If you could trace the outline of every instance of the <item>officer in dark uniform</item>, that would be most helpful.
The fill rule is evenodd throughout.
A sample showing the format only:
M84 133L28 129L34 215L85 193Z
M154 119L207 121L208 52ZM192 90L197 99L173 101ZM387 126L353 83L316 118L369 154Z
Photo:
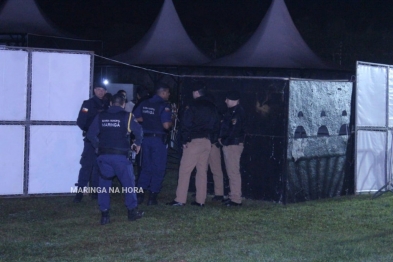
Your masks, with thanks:
M132 164L128 158L128 154L131 148L129 135L132 130L135 136L136 152L139 152L142 139L142 128L131 113L125 111L125 98L122 94L117 94L112 97L111 107L107 110L97 115L89 129L87 137L91 142L94 148L98 149L98 156L97 160L101 175L99 179L98 202L102 214L101 221L102 226L109 223L110 193L113 177L117 176L122 185L122 190L125 194L125 204L128 210L128 218L131 222L143 216L143 212L137 210L137 205L135 181Z
M207 177L208 161L211 149L210 135L219 128L219 115L216 107L206 96L206 90L205 85L201 82L196 82L192 87L193 101L185 110L181 122L181 133L183 148L183 153L180 164L178 184L176 192L176 198L171 202L166 204L173 206L182 206L186 204L189 184L191 173L196 166L197 171L195 180L196 188L196 200L190 204L203 207L205 203L207 192Z
M165 174L167 158L167 146L168 132L172 125L172 116L171 105L167 102L170 95L170 87L163 83L161 83L156 86L156 94L151 98L144 101L134 110L134 114L137 119L142 125L144 132L144 137L142 145L142 169L138 181L138 187L142 187L144 192L148 190L150 191L149 199L146 205L158 205L157 196L161 190L162 182L164 178ZM138 204L142 203L144 199L144 193L140 193L138 196Z
M91 143L88 139L84 138L84 147L80 161L81 167L78 178L78 192L75 197L73 201L76 203L81 202L83 195L83 188L86 187L91 178L91 187L98 187L98 177L99 177L97 164L95 150ZM93 120L98 113L104 111L108 106L104 99L103 99L106 93L106 87L102 85L95 85L94 90L94 96L88 100L83 101L77 120L77 124L83 132L83 137L85 137L88 130ZM97 194L92 194L92 198L95 199L97 198Z
M244 146L244 142L246 119L245 111L244 110L239 103L240 95L239 91L232 91L227 94L225 102L227 104L228 110L225 114L221 126L219 138L219 142L223 147L224 158L227 174L228 174L230 190L229 197L223 204L227 206L240 206L242 201L240 165L240 159Z

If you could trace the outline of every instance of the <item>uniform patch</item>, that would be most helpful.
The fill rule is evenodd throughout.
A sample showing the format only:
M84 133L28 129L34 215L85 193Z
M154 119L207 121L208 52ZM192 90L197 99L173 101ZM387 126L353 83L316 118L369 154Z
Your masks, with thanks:
M83 108L82 107L81 112L86 113L88 113L88 108Z
M232 120L232 125L235 125L237 121L237 119L235 118L233 119Z
M171 111L170 108L166 107L165 108L166 113L167 112Z

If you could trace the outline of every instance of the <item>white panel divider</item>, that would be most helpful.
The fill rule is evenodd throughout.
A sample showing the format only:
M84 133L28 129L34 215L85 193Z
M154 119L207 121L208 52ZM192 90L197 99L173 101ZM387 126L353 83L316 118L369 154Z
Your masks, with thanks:
M0 195L6 195L23 194L24 166L24 160L25 130L24 126L18 125L0 125L0 156L1 154L0 163Z
M31 102L32 106L31 115L31 120L64 121L73 121L77 118L81 103L85 99L89 97L89 91L90 79L90 55L84 54L51 53L39 52L32 52L32 98Z
M93 53L86 51L45 50L36 48L0 47L0 91L3 95L0 98L1 109L0 114L0 176L0 195L19 195L69 193L76 182L80 166L79 161L83 146L82 133L76 125L76 120L82 101L89 98L89 92L92 81L93 71Z
M80 166L79 162L81 153L83 149L82 137L80 129L76 126L32 126L30 134L30 144L29 179L28 194L53 193L70 193L70 189L75 186L75 184L78 180L78 173Z
M388 186L392 178L392 153L392 142L393 110L393 67L388 65L378 64L363 62L357 62L356 105L356 125L355 129L356 135L356 142L355 159L356 163L355 174L355 193L371 192L375 192L381 189L392 190Z
M26 119L26 108L27 90L28 56L28 52L23 50L0 50L0 103L1 107L0 114L0 120L15 121L21 121Z

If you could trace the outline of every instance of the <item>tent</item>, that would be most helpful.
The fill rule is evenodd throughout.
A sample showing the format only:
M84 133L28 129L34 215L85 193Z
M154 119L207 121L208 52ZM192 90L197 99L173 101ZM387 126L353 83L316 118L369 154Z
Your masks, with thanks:
M113 57L113 59L128 63L129 64L154 65L171 65L169 66L200 65L208 62L211 60L196 47L187 34L178 16L174 6L172 0L165 0L158 16L149 30L143 38L133 47L124 53Z
M269 9L255 32L247 42L242 47L232 54L218 59L207 65L214 66L245 67L291 68L303 68L326 69L330 67L316 56L313 52L307 45L301 36L294 24L283 0L273 0Z
M105 68L105 76L115 82L133 81L131 83L152 86L155 81L165 81L176 88L176 98L180 106L184 105L192 99L189 87L193 81L200 80L205 82L209 91L214 96L220 110L225 111L225 93L231 89L239 90L242 94L241 103L245 107L250 125L249 131L246 136L241 165L244 197L280 202L295 202L330 197L353 192L354 188L353 175L353 167L348 160L353 158L352 146L353 140L348 128L352 125L352 91L351 72L342 71L329 66L317 57L306 44L295 27L283 0L273 0L267 13L256 31L246 44L233 54L203 65L176 64L163 60L159 56L166 56L148 48L151 54L144 62L130 59L129 63L142 63L155 70L143 72L140 68L118 69L111 67ZM156 71L166 72L161 74Z
M42 11L34 0L6 0L1 7L0 5L0 44L8 46L38 47L45 48L67 49L78 50L90 50L102 54L102 41L81 39L73 36L69 33L63 32L57 28L47 19Z

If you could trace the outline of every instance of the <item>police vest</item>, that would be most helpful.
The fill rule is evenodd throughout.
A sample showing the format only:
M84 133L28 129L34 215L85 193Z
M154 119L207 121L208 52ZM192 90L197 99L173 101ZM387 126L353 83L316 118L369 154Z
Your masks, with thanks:
M152 103L150 100L146 100L141 104L142 110L143 124L142 124L144 132L147 133L165 134L167 132L166 131L163 127L161 120L161 114L163 111L165 107L165 101Z
M127 121L129 113L122 111L115 113L109 113L105 111L99 114L100 135L99 133L99 148L108 148L128 151L130 145L127 127L128 124Z

